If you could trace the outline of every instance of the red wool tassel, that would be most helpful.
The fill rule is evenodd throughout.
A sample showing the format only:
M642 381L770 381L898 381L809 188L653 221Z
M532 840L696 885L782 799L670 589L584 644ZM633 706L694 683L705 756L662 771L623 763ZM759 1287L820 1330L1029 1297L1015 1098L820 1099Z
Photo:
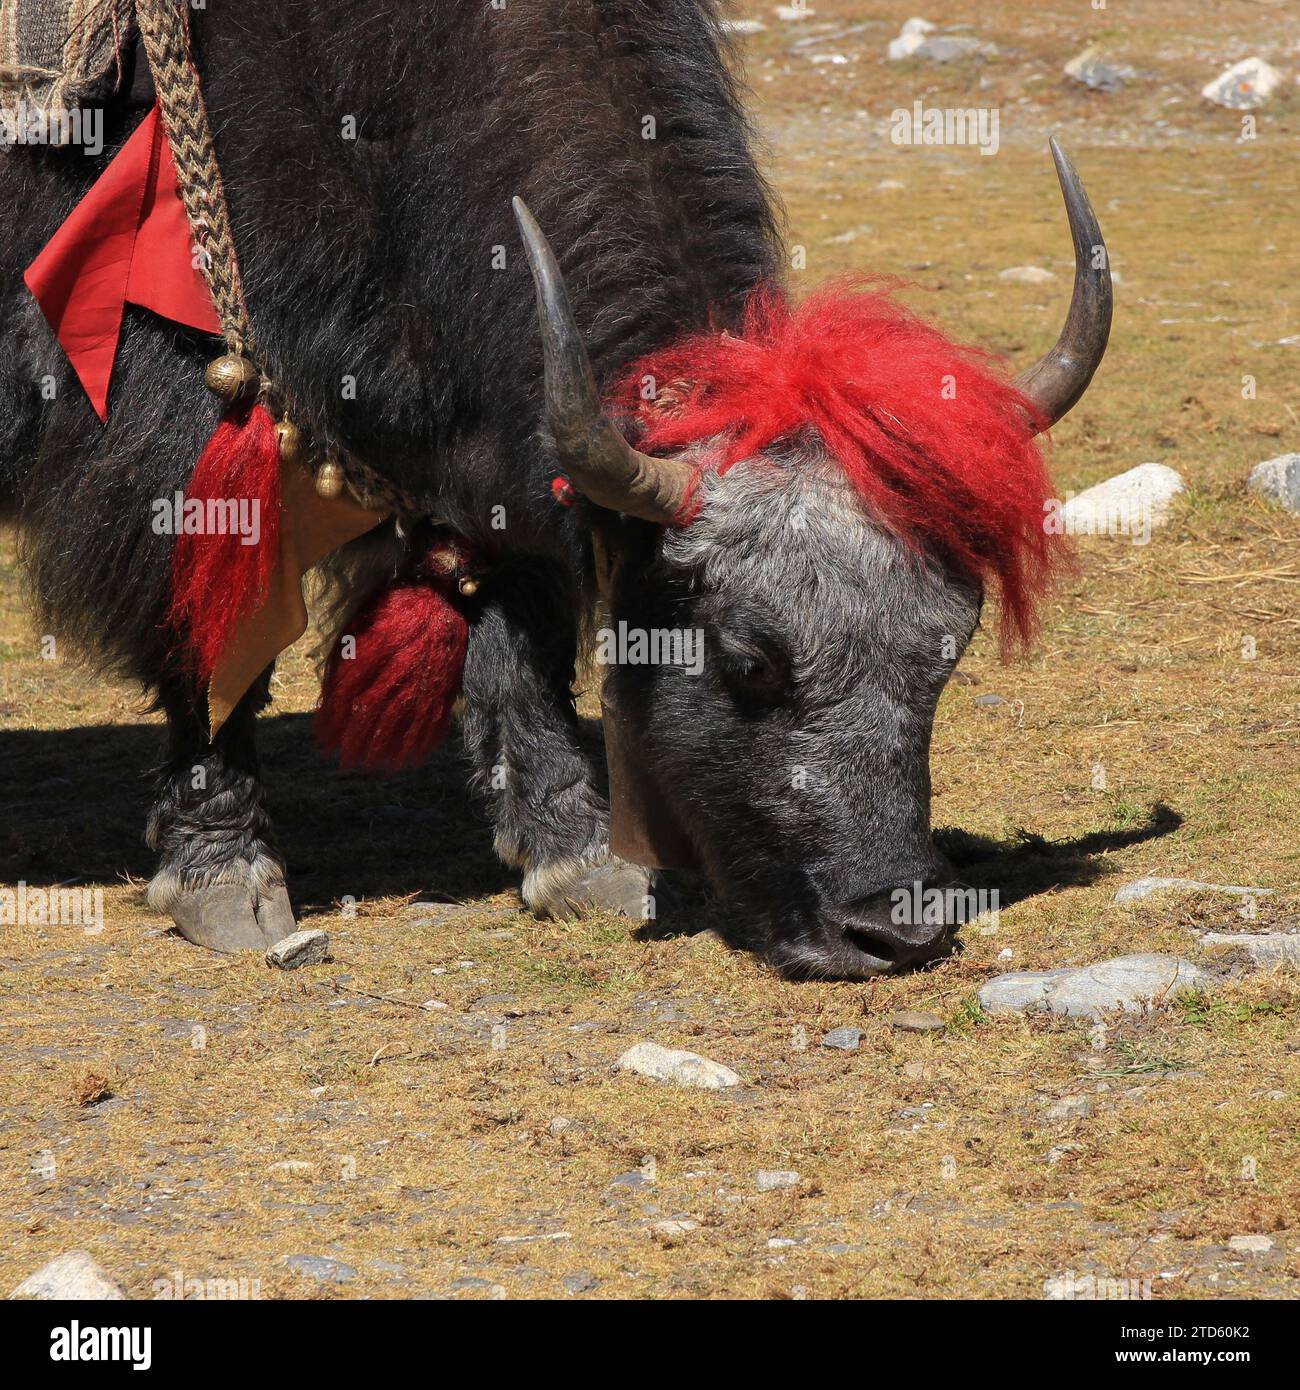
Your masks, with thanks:
M275 423L265 408L258 406L223 417L199 459L180 507L179 526L173 558L169 624L187 644L193 666L204 683L209 679L237 624L255 610L264 598L278 557L281 520L281 492L279 446Z
M423 764L445 736L461 683L468 641L468 621L451 597L456 590L455 574L434 574L418 581L397 585L376 595L355 618L350 635L356 646L349 660L344 653L345 634L329 659L315 722L316 735L325 748L338 755L343 768L390 774Z

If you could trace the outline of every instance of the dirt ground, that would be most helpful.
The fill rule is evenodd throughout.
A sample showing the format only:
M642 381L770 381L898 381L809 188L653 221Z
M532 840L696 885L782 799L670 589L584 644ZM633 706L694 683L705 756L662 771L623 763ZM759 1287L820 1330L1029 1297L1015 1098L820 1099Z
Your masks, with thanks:
M968 927L962 953L924 973L863 984L788 984L708 931L724 908L706 902L649 935L611 919L541 925L526 917L463 793L453 749L425 773L382 782L334 774L309 739L315 684L301 652L283 664L261 735L270 802L304 921L331 932L334 962L290 974L188 948L141 901L151 859L140 838L159 731L132 691L87 676L62 651L49 660L22 607L13 536L0 536L0 882L104 887L105 928L0 928L0 1290L68 1248L85 1248L137 1298L177 1279L239 1281L261 1297L1041 1297L1048 1279L1097 1274L1158 1298L1296 1296L1300 1268L1300 977L1260 971L1094 1035L1081 1023L983 1016L974 993L993 974L1162 950L1213 963L1190 928L1245 926L1218 898L1165 895L1118 907L1116 886L1149 872L1261 887L1260 923L1300 926L1300 521L1245 492L1249 467L1300 446L1300 255L1295 216L1300 8L1238 0L1022 0L993 6L958 0L921 12L997 44L998 54L941 66L883 58L913 4L812 0L816 13L795 23L748 3L767 28L742 41L771 167L810 286L849 267L908 276L912 303L959 335L1027 362L1047 348L1065 313L1071 250L1045 140L1058 132L1089 186L1118 270L1113 345L1088 397L1055 433L1053 469L1062 494L1146 461L1177 467L1191 491L1145 547L1118 536L1081 542L1079 574L1056 593L1035 655L1002 667L987 623L942 700L933 743L934 821L973 879L1002 892L998 927ZM915 102L999 109L1000 151L894 146L888 115ZM699 1052L738 1071L744 1084L726 1092L684 1090L614 1071L615 1058L643 1039ZM1248 140L1239 114L1202 104L1198 90L1228 61L1259 52L1288 75ZM1061 66L1093 38L1138 73L1120 93L1095 94L1064 79ZM899 1008L939 1013L943 1031L906 1034L885 1022ZM997 272L1030 263L1056 272L1049 285L1005 284ZM822 1034L844 1024L866 1030L857 1052L821 1047ZM760 1192L759 1170L796 1171L795 1186ZM1266 1254L1231 1249L1236 1235L1271 1236Z

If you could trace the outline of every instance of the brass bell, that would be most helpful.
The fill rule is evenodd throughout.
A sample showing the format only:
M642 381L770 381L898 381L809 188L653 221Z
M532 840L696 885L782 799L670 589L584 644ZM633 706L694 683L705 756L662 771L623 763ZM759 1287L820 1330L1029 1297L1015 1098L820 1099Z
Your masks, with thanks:
M345 472L337 461L327 461L318 468L315 474L315 488L318 495L326 500L337 498L342 495L346 484Z
M290 466L300 464L303 458L303 449L301 432L295 424L287 419L282 419L276 426L280 458L283 463Z
M261 375L254 363L247 358L236 354L228 354L211 361L205 372L205 384L227 407L255 396L261 384Z
M458 589L460 594L465 597L472 597L478 592L479 586L479 582L478 578L471 576L462 576L458 582Z

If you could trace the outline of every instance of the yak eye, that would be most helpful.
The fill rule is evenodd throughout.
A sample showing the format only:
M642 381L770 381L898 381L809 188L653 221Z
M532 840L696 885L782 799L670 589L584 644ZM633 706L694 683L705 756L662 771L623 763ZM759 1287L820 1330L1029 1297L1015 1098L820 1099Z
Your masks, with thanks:
M791 675L789 659L781 648L772 640L726 632L718 634L715 646L724 680L737 696L774 702L787 692Z

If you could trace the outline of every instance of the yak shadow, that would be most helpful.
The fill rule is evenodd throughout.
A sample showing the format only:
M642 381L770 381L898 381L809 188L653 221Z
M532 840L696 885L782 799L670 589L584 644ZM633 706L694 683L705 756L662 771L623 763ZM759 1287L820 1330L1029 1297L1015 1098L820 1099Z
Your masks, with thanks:
M358 899L412 894L448 901L480 897L517 886L517 878L493 854L491 830L466 790L466 768L455 736L419 771L382 778L339 772L313 739L309 714L268 715L258 721L258 747L268 808L287 864L291 895L299 909L324 909L348 895ZM142 840L157 767L164 753L162 724L135 723L56 730L3 731L0 739L0 883L110 885L151 876L157 859Z
M1117 869L1106 862L1104 855L1171 834L1183 825L1183 816L1162 802L1156 802L1143 823L1122 829L1092 832L1068 840L1052 841L1022 829L1007 841L950 828L935 831L935 842L953 863L960 887L996 892L999 909L1046 892L1093 883ZM697 874L673 874L665 920L648 923L637 930L640 940L693 935L711 928L734 947L743 944L746 935L739 914L713 895Z
M258 721L258 740L267 802L287 864L292 895L298 908L321 910L349 895L357 899L418 894L440 900L473 899L518 888L518 879L493 853L491 827L466 790L466 769L458 738L454 736L418 771L382 778L340 772L314 742L309 714L271 714ZM0 732L0 883L111 885L128 879L148 880L156 860L142 839L157 765L163 754L163 728L158 722ZM1104 855L1172 833L1182 825L1182 816L1158 802L1143 824L1054 842L1022 831L1008 842L951 829L936 831L936 841L957 867L963 886L997 890L1001 907L1059 888L1089 884L1111 871ZM639 929L639 937L693 935L711 926L727 938L737 934L738 919L696 874L672 874L663 891L664 918ZM599 722L584 719L583 742L599 741Z

